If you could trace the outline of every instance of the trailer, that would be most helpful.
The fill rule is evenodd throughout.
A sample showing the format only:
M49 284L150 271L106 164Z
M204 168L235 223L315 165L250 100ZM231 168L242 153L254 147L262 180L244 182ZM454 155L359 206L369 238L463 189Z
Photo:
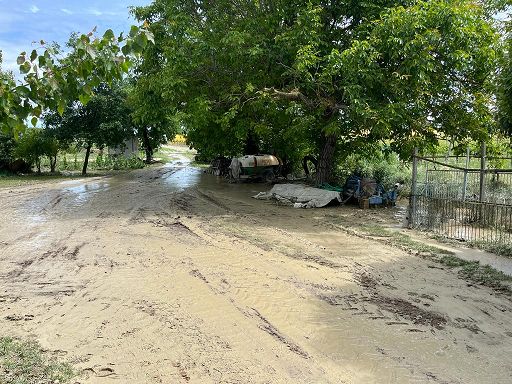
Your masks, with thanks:
M230 178L237 181L242 180L260 179L266 182L273 182L279 173L279 170L282 165L282 161L277 156L266 154L259 154L257 155L248 155L236 158L233 158L229 167L229 174Z

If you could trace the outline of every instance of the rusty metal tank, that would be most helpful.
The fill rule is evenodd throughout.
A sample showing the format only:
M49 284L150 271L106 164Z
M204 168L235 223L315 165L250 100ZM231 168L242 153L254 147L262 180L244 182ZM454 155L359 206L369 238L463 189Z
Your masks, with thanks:
M279 158L273 155L265 154L261 154L257 155L248 155L236 158L233 158L230 167L230 174L233 179L242 179L259 178L265 181L272 181L278 173L278 170L282 163Z

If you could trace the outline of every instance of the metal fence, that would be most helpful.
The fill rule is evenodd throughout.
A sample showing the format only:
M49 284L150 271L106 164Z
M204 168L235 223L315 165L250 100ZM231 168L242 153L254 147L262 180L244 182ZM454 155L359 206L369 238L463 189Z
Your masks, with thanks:
M485 154L485 146L479 158L480 168L470 168L471 161L469 153L462 166L455 164L446 157L442 159L421 157L415 151L413 166L413 182L410 203L409 226L415 228L431 231L448 237L466 241L479 241L508 244L512 243L512 169L488 169Z

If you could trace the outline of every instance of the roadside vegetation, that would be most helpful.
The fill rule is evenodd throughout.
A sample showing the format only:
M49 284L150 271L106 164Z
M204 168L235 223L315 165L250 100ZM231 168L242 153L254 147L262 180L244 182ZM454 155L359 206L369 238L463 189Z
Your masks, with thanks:
M36 342L30 341L24 341L9 337L0 337L0 383L5 384L62 384L69 383L76 374L71 365L60 362L43 350Z
M451 269L455 269L460 277L474 283L486 286L508 295L512 295L512 277L488 265L482 265L477 261L467 261L455 256L454 252L413 239L408 235L404 233L390 230L380 225L363 225L355 226L352 230L356 233L404 250L443 265Z
M484 241L475 241L461 242L455 239L448 238L445 236L434 234L430 236L431 238L442 243L446 243L454 246L458 246L463 245L471 248L475 248L479 249L496 254L497 255L512 258L512 244L501 243L497 243Z

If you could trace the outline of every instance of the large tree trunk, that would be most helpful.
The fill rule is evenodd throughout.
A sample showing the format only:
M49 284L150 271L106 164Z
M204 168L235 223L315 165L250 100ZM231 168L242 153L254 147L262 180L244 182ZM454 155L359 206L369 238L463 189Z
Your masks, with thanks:
M247 135L245 144L244 149L244 155L255 155L260 153L258 142L257 138L253 131L249 131L248 135Z
M145 163L150 164L152 160L153 152L149 138L148 128L144 128L142 132L143 140L143 145L145 150L146 158Z
M337 139L336 135L330 134L332 135L323 135L323 144L318 161L317 171L315 179L316 184L319 185L332 181L334 165L334 157Z
M82 174L84 176L86 175L89 158L91 150L92 145L90 144L89 143L86 149L86 153L83 165Z
M57 155L53 156L49 156L50 164L50 168L51 168L50 172L53 173L55 173L57 160Z

